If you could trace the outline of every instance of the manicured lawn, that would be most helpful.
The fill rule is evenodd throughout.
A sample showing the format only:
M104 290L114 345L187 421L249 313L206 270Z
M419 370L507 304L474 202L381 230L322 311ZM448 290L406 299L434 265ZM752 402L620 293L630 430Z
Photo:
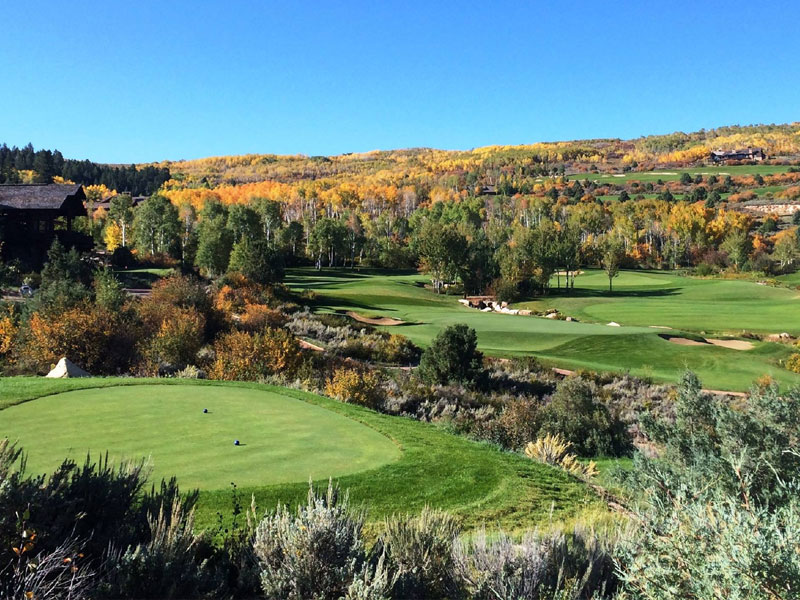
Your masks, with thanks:
M465 323L477 331L480 348L490 355L505 356L531 354L557 365L598 370L625 371L666 381L676 381L687 367L696 371L707 388L746 391L757 377L768 373L785 385L800 385L800 378L781 367L779 362L792 352L781 344L754 342L754 350L742 351L714 346L690 347L667 342L653 326L668 326L681 330L734 335L746 330L768 333L800 333L800 300L795 290L762 286L754 282L692 279L664 272L624 272L614 281L614 294L608 295L605 274L592 270L578 277L572 297L554 291L552 295L527 305L536 309L557 308L581 321L570 322L533 317L483 313L460 305L455 296L437 295L423 287L426 277L412 272L407 274L300 269L290 271L286 283L297 289L313 289L318 293L318 310L342 312L352 310L368 316L380 315L404 320L408 324L385 329L403 334L424 347L447 324ZM608 327L610 321L620 323L623 327Z
M570 522L584 511L594 515L605 510L590 488L552 468L532 462L526 458L450 434L433 425L387 415L299 391L257 384L173 381L171 386L155 386L148 380L123 379L45 380L38 378L0 378L0 397L11 396L18 405L0 411L0 434L23 439L31 455L42 452L52 459L62 450L50 450L52 439L71 444L79 455L88 446L100 450L94 438L102 435L111 449L123 433L131 445L138 438L140 446L125 449L127 455L153 455L156 469L166 470L165 460L171 461L180 476L180 468L196 477L209 479L200 494L198 521L199 528L214 527L218 513L229 516L232 504L229 482L235 482L245 504L253 494L261 510L273 508L279 502L293 504L304 499L308 488L305 464L311 464L317 485L325 485L329 474L348 490L354 503L364 505L373 524L390 514L416 512L428 505L454 512L468 529L482 526L501 527L512 532L553 522ZM267 431L277 431L260 417L269 413L269 404L285 412L283 431L276 433L284 445L292 443L294 450L271 460ZM343 467L350 474L337 473L332 453L339 457L359 456L363 449L352 447L364 443L375 449L365 457L375 461L374 468L357 472L351 464ZM187 428L176 429L175 419L188 424L188 431L196 428L202 416L220 419L223 412L238 406L240 414L221 427L209 427L205 436L187 435ZM139 420L133 413L160 409L156 398L178 398L168 417ZM50 421L77 406L94 407L93 411L83 412L79 424ZM280 461L291 461L295 466L294 482L276 483L279 472L285 468ZM319 427L304 443L293 443L293 434L315 424ZM24 410L30 417L25 426L38 428L39 434L17 430L24 425L14 413ZM230 438L238 428L250 429L248 435L239 437L247 445L235 448ZM209 407L212 413L204 416L201 408L216 398L223 408ZM70 392L31 400L41 394L53 393L61 383ZM118 429L117 437L103 432L104 427ZM227 467L229 461L237 461L235 470ZM122 430L114 423L128 421ZM83 384L87 391L74 390Z
M28 451L28 467L34 472L50 472L67 457L81 461L88 454L96 456L107 451L112 460L150 458L155 479L168 478L175 474L185 488L220 489L235 481L240 485L259 485L320 479L375 468L398 459L401 452L391 440L372 429L329 410L270 391L216 386L174 386L147 385L71 391L53 395L5 409L0 418L2 435L19 441Z
M520 304L521 307L539 310L554 307L583 321L602 322L616 321L623 325L661 325L689 331L736 334L746 330L761 333L778 333L785 331L796 335L800 334L800 294L797 290L761 285L754 281L692 278L667 272L649 271L633 271L623 272L613 280L613 293L608 294L608 279L604 272L597 270L587 270L576 278L575 291L569 295L554 289L550 297Z

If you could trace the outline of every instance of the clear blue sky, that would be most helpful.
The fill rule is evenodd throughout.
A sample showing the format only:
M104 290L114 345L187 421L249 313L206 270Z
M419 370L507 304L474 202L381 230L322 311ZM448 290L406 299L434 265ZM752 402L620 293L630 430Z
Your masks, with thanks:
M582 2L540 1L490 2L380 1L278 2L240 1L39 2L27 1L2 4L3 39L0 45L0 143L61 149L65 156L107 162L135 162L257 152L327 154L418 146L463 149L486 145L597 137L629 137L734 124L800 121L800 62L797 49L800 2L723 1L717 2Z

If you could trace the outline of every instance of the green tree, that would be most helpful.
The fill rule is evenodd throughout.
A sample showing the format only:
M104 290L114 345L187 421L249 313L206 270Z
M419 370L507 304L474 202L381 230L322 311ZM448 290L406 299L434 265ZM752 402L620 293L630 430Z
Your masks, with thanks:
M35 296L34 303L35 308L51 311L56 313L71 307L89 298L89 290L84 283L87 273L86 265L82 262L79 254L74 247L67 252L56 238L48 251L48 259L41 273L41 285Z
M728 234L723 241L720 247L726 253L737 269L741 268L747 259L749 254L752 249L752 241L747 232L739 229L735 229Z
M464 324L456 324L448 327L441 331L432 341L430 345L423 353L417 373L420 378L427 383L432 384L462 383L469 384L476 383L481 377L483 373L483 354L477 350L477 336L475 330Z
M94 280L95 300L97 305L111 312L116 312L120 310L127 299L127 295L122 284L116 277L110 269L100 269L95 272Z
M127 246L128 236L128 231L134 220L133 202L130 194L120 194L111 198L108 216L112 220L121 228L122 234L122 247Z
M292 256L294 257L298 256L298 250L301 246L304 236L304 229L302 223L295 221L291 221L286 227L281 230L280 235L280 242L283 247L290 251Z
M227 226L227 212L224 206L216 202L207 202L201 214L202 219L198 228L198 245L194 263L213 277L226 273L233 244L233 234Z
M228 270L238 272L254 282L268 284L282 281L284 274L283 256L280 252L268 244L267 240L263 239L250 240L245 238L235 244L231 253Z
M455 224L442 225L429 219L424 221L420 229L414 235L414 247L420 258L421 268L430 275L435 292L440 293L444 283L456 281L460 279L467 264L468 242L465 236L460 233Z
M317 268L321 268L323 257L327 258L328 266L332 267L336 265L337 258L346 256L347 250L347 228L340 220L329 218L323 218L318 220L311 231L309 238L308 252L315 260Z
M609 281L609 292L613 291L612 283L614 278L618 277L625 255L624 247L619 241L611 237L607 237L602 246L601 265L607 276Z
M796 229L793 233L789 232L780 235L774 246L773 257L778 260L782 269L792 264L798 255L798 240Z
M260 236L260 222L258 213L252 208L248 206L237 204L229 206L228 212L227 225L231 232L235 243L247 238L251 239Z
M259 218L262 229L268 243L272 244L275 236L275 232L279 229L282 222L282 216L280 203L261 197L252 199L252 205L256 213Z
M180 240L181 228L178 209L166 197L159 195L153 195L142 203L135 211L134 226L134 239L137 250L144 255L168 254L177 255Z

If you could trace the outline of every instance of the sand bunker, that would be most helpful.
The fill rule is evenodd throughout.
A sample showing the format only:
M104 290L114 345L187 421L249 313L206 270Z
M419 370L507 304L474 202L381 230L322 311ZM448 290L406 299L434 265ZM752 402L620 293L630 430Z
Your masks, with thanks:
M677 336L659 335L664 339L672 343L684 346L706 346L713 345L735 350L745 351L753 349L753 345L751 342L742 340L726 340L710 338L703 338L702 341Z
M750 350L754 348L752 342L741 340L724 340L718 339L706 338L706 341L711 344L731 349L738 350Z
M669 342L684 346L705 346L710 345L706 342L703 342L681 337L665 337Z
M401 325L405 323L404 321L387 317L371 318L365 317L353 311L349 311L345 314L350 317L359 322L372 325L385 326L392 326Z

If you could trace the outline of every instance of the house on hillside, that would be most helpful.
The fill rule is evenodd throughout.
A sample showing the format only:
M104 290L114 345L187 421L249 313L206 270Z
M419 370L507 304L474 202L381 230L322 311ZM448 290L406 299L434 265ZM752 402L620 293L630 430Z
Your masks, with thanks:
M111 204L111 200L123 194L119 194L107 197L100 202L94 204L93 208L94 212L101 211L106 213L110 210ZM134 196L131 198L133 207L137 206L149 198L146 196Z
M0 189L0 241L2 241L2 259L7 260L19 260L25 268L37 268L41 265L52 242L57 238L67 247L77 247L82 250L92 249L92 241L90 237L73 231L73 221L76 217L88 215L84 204L86 197L82 186L74 184L1 184Z
M712 162L719 163L730 161L755 161L759 162L764 160L768 157L762 148L748 148L730 151L718 150L711 152L711 158Z

